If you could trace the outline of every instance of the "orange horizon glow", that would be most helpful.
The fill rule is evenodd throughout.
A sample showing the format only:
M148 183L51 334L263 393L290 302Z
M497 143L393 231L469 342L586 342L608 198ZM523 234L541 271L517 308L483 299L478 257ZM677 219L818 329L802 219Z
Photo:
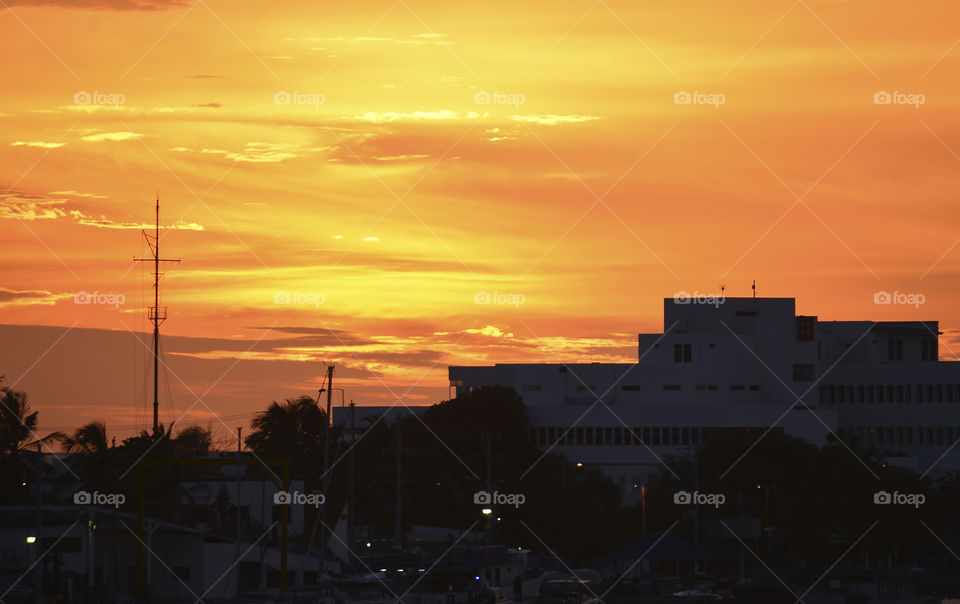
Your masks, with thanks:
M276 399L317 392L326 362L337 364L337 385L359 404L431 404L447 398L446 366L503 362L630 362L636 360L636 333L662 330L662 300L681 290L749 297L754 279L760 296L797 297L797 311L830 320L940 320L944 361L960 351L956 277L960 269L958 87L960 5L944 0L923 4L815 1L638 4L603 0L532 5L497 3L469 7L440 2L361 2L343 6L249 1L19 0L0 7L3 93L0 97L0 215L5 233L0 283L4 383L28 392L43 429L75 426L98 418L131 434L145 420L151 269L130 260L148 253L139 230L152 226L156 191L161 197L162 255L184 260L164 268L166 391L162 421L221 416L224 430ZM920 306L873 304L877 291L922 293ZM75 304L79 292L123 299L119 304ZM484 293L499 294L503 304L478 304Z

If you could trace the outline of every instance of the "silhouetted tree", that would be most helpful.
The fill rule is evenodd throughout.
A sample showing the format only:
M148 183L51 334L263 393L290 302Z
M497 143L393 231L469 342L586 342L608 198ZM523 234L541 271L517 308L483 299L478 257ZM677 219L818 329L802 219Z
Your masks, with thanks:
M0 387L0 501L13 504L26 502L28 492L23 483L27 482L27 477L34 474L33 470L25 466L23 453L41 443L58 438L61 434L57 431L41 438L36 435L38 412L30 409L26 393L12 390L7 387ZM0 382L5 378L1 375Z

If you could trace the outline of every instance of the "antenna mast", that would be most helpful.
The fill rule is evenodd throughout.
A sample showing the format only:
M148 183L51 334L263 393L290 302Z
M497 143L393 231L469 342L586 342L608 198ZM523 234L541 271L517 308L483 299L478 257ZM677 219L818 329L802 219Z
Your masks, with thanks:
M174 262L179 263L181 259L168 259L160 257L159 216L159 195L157 193L155 211L155 227L154 234L150 235L146 230L141 231L152 253L150 258L134 258L134 261L145 262L152 262L154 266L154 305L148 309L148 318L153 324L153 431L156 436L159 430L158 411L159 407L158 400L159 333L159 326L167 318L167 308L159 306L159 284L162 274L159 270L160 262Z

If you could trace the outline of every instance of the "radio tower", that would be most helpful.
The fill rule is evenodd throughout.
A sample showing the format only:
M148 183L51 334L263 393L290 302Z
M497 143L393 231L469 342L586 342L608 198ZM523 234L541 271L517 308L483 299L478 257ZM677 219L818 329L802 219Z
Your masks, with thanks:
M155 296L154 305L148 309L148 318L153 324L153 430L155 435L159 432L158 409L158 376L159 354L159 326L166 319L167 313L166 307L159 307L159 285L162 274L159 270L160 262L180 262L181 258L173 259L160 258L159 215L159 196L157 193L155 215L155 232L151 236L146 229L141 231L152 253L150 258L134 258L134 261L154 263L154 290Z

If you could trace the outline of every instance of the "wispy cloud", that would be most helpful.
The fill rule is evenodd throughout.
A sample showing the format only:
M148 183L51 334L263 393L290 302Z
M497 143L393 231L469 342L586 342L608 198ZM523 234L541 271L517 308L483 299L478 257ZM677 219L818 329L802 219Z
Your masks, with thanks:
M127 132L108 132L88 135L81 137L81 140L89 142L116 141L122 141L135 140L141 138L143 134L131 132Z
M59 300L72 297L74 294L66 293L57 294L46 290L27 289L23 290L16 290L0 287L0 307L12 306L37 305L54 305Z
M514 121L538 124L541 125L554 125L568 123L577 123L591 121L601 119L597 116L572 114L573 115L541 114L528 114L524 115L512 115Z
M47 149L50 149L62 147L67 143L46 142L42 141L32 141L28 142L22 141L16 141L12 143L11 142L11 146L22 146L35 147Z
M367 112L363 114L354 116L350 119L375 123L384 123L400 121L445 120L451 120L460 119L458 113L448 110L440 110L436 111L391 112Z

